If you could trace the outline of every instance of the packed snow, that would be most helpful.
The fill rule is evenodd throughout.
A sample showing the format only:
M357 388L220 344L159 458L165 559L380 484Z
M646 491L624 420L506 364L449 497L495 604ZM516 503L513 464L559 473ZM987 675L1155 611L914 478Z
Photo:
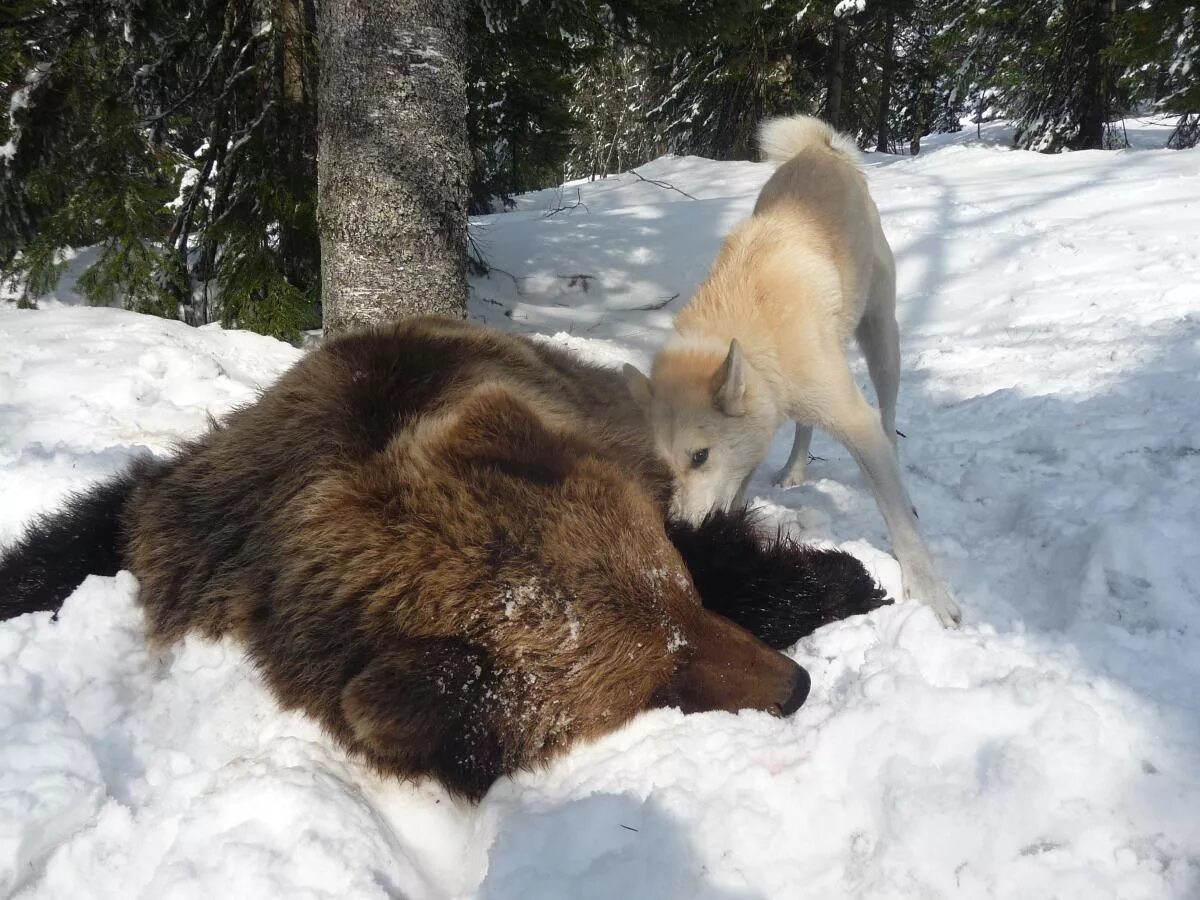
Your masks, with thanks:
M1012 897L1193 898L1200 896L1200 217L1200 154L1159 150L1167 130L1130 122L1135 150L1042 156L1002 148L1003 126L927 141L918 158L867 156L864 162L899 262L904 371L899 408L903 467L934 555L965 613L961 630L944 632L924 606L903 603L823 629L791 651L814 677L810 700L793 718L657 711L541 770L499 783L477 808L451 800L435 786L384 782L344 756L304 717L279 712L236 646L191 639L161 655L146 648L131 575L89 578L53 622L43 613L0 624L0 894L32 898L472 898L506 900ZM77 306L68 285L39 311L0 310L0 543L16 538L27 519L147 449L159 454L268 385L300 352L266 337ZM515 210L475 222L477 238L495 269L474 283L474 317L555 341L599 362L645 364L713 259L723 234L751 209L767 166L666 157L626 175L523 197ZM768 523L857 554L894 595L901 587L881 518L847 451L818 433L807 485L785 492L769 484L790 443L783 432L751 490Z

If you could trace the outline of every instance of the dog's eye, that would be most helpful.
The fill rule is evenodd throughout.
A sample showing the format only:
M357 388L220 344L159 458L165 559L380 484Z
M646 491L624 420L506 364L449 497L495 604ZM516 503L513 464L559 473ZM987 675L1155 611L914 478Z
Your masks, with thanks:
M704 465L708 458L709 454L709 448L703 448L692 453L691 458L691 464L692 468L698 468Z

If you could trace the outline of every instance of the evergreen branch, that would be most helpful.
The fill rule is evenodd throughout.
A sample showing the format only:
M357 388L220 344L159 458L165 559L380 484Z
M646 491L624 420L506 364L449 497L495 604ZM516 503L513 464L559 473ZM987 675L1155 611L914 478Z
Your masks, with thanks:
M491 267L479 243L469 229L468 231L468 255L469 259L477 268L477 273L486 277L490 273Z
M273 99L266 103L260 112L250 124L233 138L233 142L229 147L226 154L227 158L234 156L250 139L254 133L262 124L277 105L277 101Z
M207 83L213 72L217 61L225 47L224 41L219 41L209 56L208 63L200 78L192 88L170 105L166 109L144 118L141 123L144 127L164 120L176 112L185 104L191 101Z
M240 83L247 75L257 70L257 64L243 66L244 61L251 50L270 35L270 28L261 28L254 32L239 49L232 62L230 74L226 78L217 97L218 102L225 99L236 85ZM216 64L229 46L221 39L211 52L205 69L194 87L170 105L167 109L144 118L141 124L148 125L164 120L194 98L205 87L216 68Z
M44 13L20 18L14 17L6 10L0 9L0 15L8 16L9 18L0 22L0 29L17 29L40 23L48 19L48 15Z
M168 244L175 247L182 252L186 252L187 240L191 230L191 226L196 208L211 175L216 155L210 152L206 153L204 165L195 181L190 187L189 193L176 218L168 237Z

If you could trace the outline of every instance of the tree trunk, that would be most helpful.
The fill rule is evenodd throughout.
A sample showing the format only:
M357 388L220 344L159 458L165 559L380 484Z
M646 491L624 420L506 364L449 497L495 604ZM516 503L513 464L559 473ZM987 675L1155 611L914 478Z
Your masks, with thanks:
M284 104L299 105L303 103L305 95L304 36L306 25L304 18L304 10L299 0L279 0L277 9L278 13L281 51L281 93Z
M886 0L883 4L884 26L885 30L876 125L877 139L877 152L885 153L889 151L890 141L889 124L893 74L895 66L894 53L895 19L894 3L890 0Z
M613 139L610 145L604 167L605 177L611 171L616 171L613 167L614 160L616 156L624 121L626 110L626 104L622 103L621 109L614 130Z
M464 0L322 0L319 6L320 52L318 210L321 239L324 324L328 334L358 326L426 313L461 318L465 315L467 222L470 164L465 122L464 43Z
M1082 0L1080 7L1084 46L1084 68L1081 74L1076 119L1078 126L1074 140L1070 144L1072 149L1102 149L1104 145L1104 132L1108 117L1109 105L1108 87L1109 67L1106 60L1110 37L1109 21L1111 8L1108 0Z
M848 27L846 16L835 16L833 27L827 85L825 118L835 129L840 127L843 86L844 82L845 48Z
M1186 113L1181 116L1177 125L1169 137L1166 146L1170 149L1189 149L1200 145L1200 113Z
M273 90L279 102L274 114L278 117L277 130L285 144L279 149L288 191L292 197L304 197L317 173L317 137L316 104L318 72L316 63L317 51L315 44L317 24L315 7L307 0L277 0L276 8L280 25L277 29L278 83ZM312 285L318 276L317 266L320 259L319 239L307 218L301 221L285 218L278 225L277 257L279 269L293 287Z

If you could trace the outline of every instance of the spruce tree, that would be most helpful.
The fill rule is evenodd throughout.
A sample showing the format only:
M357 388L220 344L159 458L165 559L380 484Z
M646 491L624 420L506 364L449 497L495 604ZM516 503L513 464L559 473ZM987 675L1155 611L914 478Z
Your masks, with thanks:
M922 133L958 128L962 116L1011 118L1018 125L1017 146L1051 151L1122 144L1110 124L1129 111L1179 114L1169 147L1193 146L1200 138L1200 8L1194 0L972 0L580 0L455 0L464 4L469 200L474 211L492 210L522 191L631 168L668 151L725 159L753 159L755 129L766 115L822 113L866 147L919 153ZM288 337L320 324L321 253L317 233L317 0L11 0L0 9L0 275L22 287L25 305L55 286L70 248L95 248L78 288L93 302L113 302L198 323L218 321Z
M1122 68L1120 87L1124 94L1155 110L1179 115L1178 125L1167 141L1170 148L1182 149L1200 145L1200 5L1191 0L1157 0L1153 3L1135 3L1116 18L1117 39L1114 56Z
M0 28L0 99L12 110L0 174L0 262L7 276L24 285L26 304L55 285L67 248L96 245L100 255L77 284L88 299L202 322L216 320L290 337L319 321L315 207L315 6L312 0L202 0L27 0Z

